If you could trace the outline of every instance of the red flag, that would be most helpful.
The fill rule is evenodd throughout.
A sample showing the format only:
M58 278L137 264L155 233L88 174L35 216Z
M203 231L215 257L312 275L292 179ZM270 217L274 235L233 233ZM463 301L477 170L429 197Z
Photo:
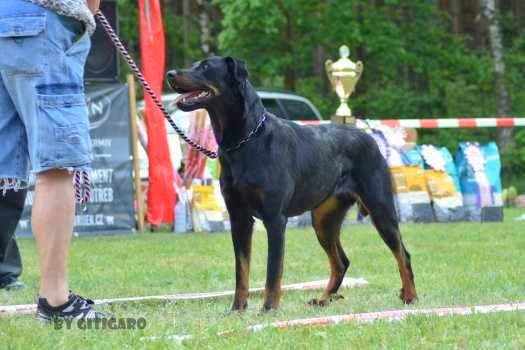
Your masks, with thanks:
M173 223L174 208L176 197L174 186L174 174L169 152L164 118L149 96L145 94L146 107L145 114L148 138L149 179L147 221L152 224ZM157 95L161 97L164 76L165 56L165 41L161 10L159 0L139 0L140 32L140 44L143 74Z

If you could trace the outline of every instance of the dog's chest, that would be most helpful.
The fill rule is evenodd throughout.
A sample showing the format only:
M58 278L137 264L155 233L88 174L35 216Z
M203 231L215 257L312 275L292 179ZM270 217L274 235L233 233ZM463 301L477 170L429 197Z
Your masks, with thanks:
M250 172L238 173L231 172L231 176L229 176L221 182L222 189L225 196L225 200L236 206L241 206L253 212L256 217L256 213L260 212L264 195L264 185L259 175Z
M235 196L231 198L234 205L244 207L242 208L247 209L255 216L260 218L263 205L264 192L263 189L253 184L244 183L234 187Z

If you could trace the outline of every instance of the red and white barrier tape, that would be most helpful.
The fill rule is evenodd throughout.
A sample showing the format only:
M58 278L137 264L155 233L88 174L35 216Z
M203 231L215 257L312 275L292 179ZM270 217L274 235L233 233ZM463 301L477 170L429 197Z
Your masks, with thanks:
M369 119L363 120L357 119L356 125L361 128L365 128L369 126L374 127L382 125L393 127L416 128L430 129L441 128L483 128L487 127L500 128L508 128L525 126L525 118L514 118L510 117L508 118L463 118L441 119ZM319 120L321 121L296 121L302 125L311 125L328 124L330 121Z
M223 291L219 292L191 293L185 293L169 295L134 297L129 297L106 299L95 300L95 304L99 305L106 304L131 302L152 301L178 301L201 300L214 299L234 295L235 291ZM283 291L297 291L316 290L323 289L329 281L327 280L314 281L285 285L282 288ZM36 312L36 304L24 304L22 305L14 305L0 306L0 315L27 314ZM364 287L369 284L364 278L344 278L341 287L346 288ZM249 290L251 294L259 294L263 292L265 288L254 288Z
M517 303L471 306L459 307L450 307L423 309L395 310L365 313L361 313L344 315L338 315L294 320L273 322L268 324L259 324L248 327L248 330L255 332L267 328L285 328L301 326L315 326L357 322L358 323L370 323L378 320L395 321L401 321L412 315L432 315L440 317L450 315L465 315L517 311L525 311L525 302L519 302Z
M482 314L504 312L525 311L525 302L517 302L517 303L485 305L458 307L453 307L422 309L396 310L330 316L282 321L278 321L265 324L258 324L247 327L246 330L250 332L257 332L269 328L287 329L292 327L311 326L322 326L335 325L349 323L372 323L378 320L395 321L401 321L412 315L439 316ZM162 336L141 337L140 340L145 341L170 340L180 344L185 341L194 339L193 335L166 335ZM234 334L234 330L229 330L218 333L219 336L228 336Z

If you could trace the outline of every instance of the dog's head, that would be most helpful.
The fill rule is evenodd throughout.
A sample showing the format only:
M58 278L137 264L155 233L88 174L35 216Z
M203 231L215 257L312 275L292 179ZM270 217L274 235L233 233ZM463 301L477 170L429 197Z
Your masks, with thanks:
M209 107L216 99L221 98L224 100L235 100L232 95L239 95L243 96L248 74L244 61L229 57L211 57L195 63L190 69L172 70L167 73L168 84L177 92L181 94L176 100L177 107L184 111L191 111L196 109Z

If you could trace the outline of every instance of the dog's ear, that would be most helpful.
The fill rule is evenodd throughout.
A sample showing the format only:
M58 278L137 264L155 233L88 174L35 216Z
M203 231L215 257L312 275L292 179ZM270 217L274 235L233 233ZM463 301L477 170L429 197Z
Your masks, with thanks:
M226 57L226 62L228 66L228 69L231 75L234 79L239 85L243 86L248 77L248 72L246 67L246 63L242 60L237 59L230 57Z

